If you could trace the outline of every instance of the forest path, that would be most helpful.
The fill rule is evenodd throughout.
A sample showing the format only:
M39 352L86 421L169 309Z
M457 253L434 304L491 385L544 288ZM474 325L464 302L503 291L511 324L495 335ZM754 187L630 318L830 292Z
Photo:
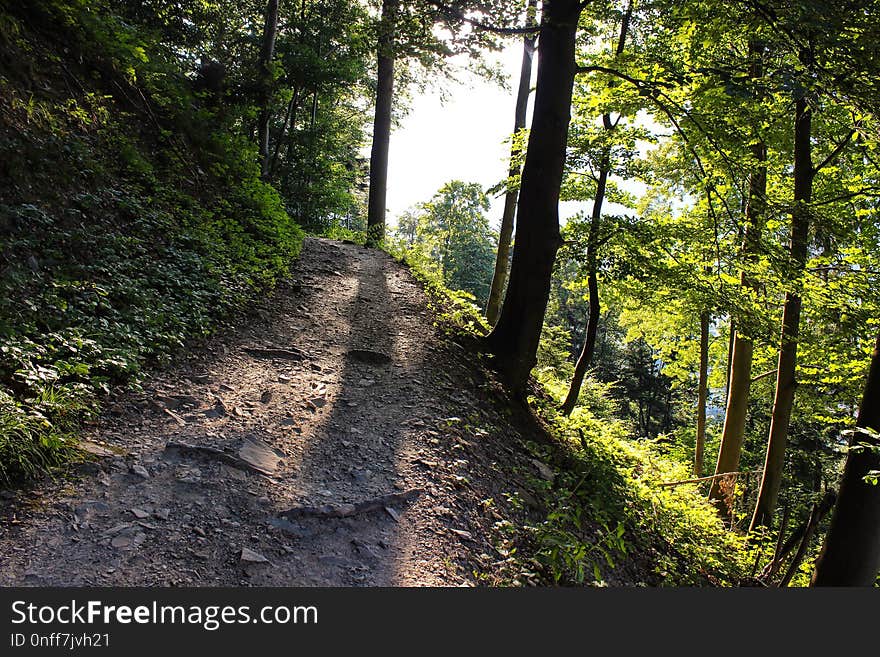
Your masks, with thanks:
M310 237L290 278L257 308L250 324L213 339L184 363L148 377L141 392L122 393L85 436L97 451L114 451L80 467L80 477L19 493L15 499L0 500L0 585L385 585L458 585L479 583L476 571L490 574L499 555L492 546L491 525L506 516L505 494L516 491L531 500L528 485L500 474L537 470L518 448L503 415L504 395L497 382L458 345L442 338L427 311L425 294L408 271L383 252ZM214 450L168 448L169 442ZM284 510L301 509L285 518Z

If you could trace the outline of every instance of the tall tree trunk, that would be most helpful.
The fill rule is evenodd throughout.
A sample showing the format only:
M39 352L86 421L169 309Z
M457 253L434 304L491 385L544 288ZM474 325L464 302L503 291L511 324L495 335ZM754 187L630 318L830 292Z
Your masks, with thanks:
M606 149L602 156L592 212L587 251L589 306L589 313L584 344L576 364L569 390L560 411L566 416L570 415L577 403L585 375L594 357L596 339L600 310L597 276L598 238L607 183L611 168L611 151ZM618 41L614 54L618 59L623 53L633 10L633 2L630 0L622 20ZM618 124L612 121L610 114L606 113L603 117L603 130L607 133L612 133Z
M700 316L700 358L698 378L697 424L694 459L694 477L698 478L702 476L703 469L706 431L706 411L708 392L708 367L710 315L705 310Z
M534 111L520 187L514 249L507 292L497 324L485 340L485 347L496 356L496 366L507 379L514 395L524 397L529 375L537 360L536 356L550 289L552 269L560 242L558 205L565 161L573 86L576 70L576 36L579 17L583 7L579 0L546 0L538 44L538 69Z
M370 164L367 227L367 245L376 246L384 240L385 230L388 169L394 85L394 66L395 62L394 37L396 18L399 5L399 0L383 0L377 47L377 87Z
M295 87L291 99L288 104L282 126L277 136L275 145L268 170L267 174L270 178L274 173L276 169L282 142L283 142L288 130L292 131L295 123L295 116L296 110L299 100L300 87Z
M726 414L715 474L719 475L738 471L743 444L751 379L751 369L753 354L753 344L750 338L744 336L737 330L734 336L733 350L730 368L730 379ZM767 151L765 143L758 137L752 148L752 156L757 163L750 179L742 253L746 262L746 267L741 275L741 284L745 287L756 288L747 270L750 263L759 250L759 240L766 208L767 171L766 167ZM735 486L735 477L719 477L713 478L709 493L709 499L714 502L725 519L730 519L732 512L733 490ZM755 79L763 76L763 46L753 40L749 45L750 65L750 78Z
M260 61L261 94L257 128L258 146L261 170L261 174L265 179L269 173L269 133L271 90L272 81L271 74L271 64L273 59L278 27L279 0L269 0L266 11Z
M497 322L509 269L510 249L519 190L514 188L507 191L503 210L494 272L486 309L486 316L490 325L494 326ZM525 35L523 42L523 52L518 90L516 100L514 127L513 134L515 135L525 128L530 87L533 57L536 38L531 35ZM520 152L515 141L510 152L511 165L507 178L512 179L520 173L519 165L515 164ZM537 0L529 0L527 10L527 24L533 24L535 20Z
M808 235L810 219L809 205L812 195L812 185L815 172L811 154L811 111L804 97L796 100L794 138L794 205L791 215L790 255L792 267L791 276L796 279L795 290L786 293L782 321L775 396L762 481L755 510L749 530L754 531L758 526L770 527L778 498L783 470L786 446L795 393L796 379L797 343L802 301L797 288L806 264Z
M867 483L863 478L871 471L880 471L880 442L869 434L858 432L853 435L851 445L866 443L873 449L850 450L847 457L837 503L826 539L811 582L811 586L871 586L875 582L880 566L880 486ZM856 426L880 434L880 335L878 334Z
M725 397L724 401L725 409L729 400L731 375L733 358L733 354L736 332L734 319L731 316L729 327L729 334L727 354L727 366L725 384Z
M591 364L594 355L600 310L600 305L597 276L597 260L598 236L601 220L601 215L610 167L610 155L606 152L602 160L593 207L587 247L587 264L589 303L589 310L584 343L576 364L569 390L560 411L566 416L571 414L577 403L585 375ZM606 116L606 125L610 125L610 117Z

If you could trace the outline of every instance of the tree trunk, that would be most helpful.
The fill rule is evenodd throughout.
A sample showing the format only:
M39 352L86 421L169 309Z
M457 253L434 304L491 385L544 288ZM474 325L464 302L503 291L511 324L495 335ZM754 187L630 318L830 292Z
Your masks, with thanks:
M288 131L293 129L295 121L295 116L300 90L296 87L288 104L282 126L277 136L275 145L268 169L267 176L271 177L274 173L276 169L282 143Z
M398 0L383 0L377 47L377 86L370 165L367 226L367 245L376 247L384 240L385 230L388 169L394 85L394 66L395 62L394 39L396 16L399 4Z
M611 151L606 149L601 160L596 192L592 212L587 251L589 303L589 313L584 344L576 364L569 390L560 411L566 416L570 415L576 406L585 376L594 356L600 309L597 277L598 237L601 220L601 214L609 175L611 168ZM622 56L632 15L633 4L630 0L623 18L615 53L615 58ZM611 133L616 127L617 123L612 122L610 114L606 113L602 116L604 132Z
M575 74L576 33L582 6L578 0L548 0L545 4L538 44L538 70L534 112L521 182L514 250L507 292L497 325L485 339L486 349L496 356L496 366L507 379L514 394L524 398L530 371L534 365L549 294L553 266L560 243L558 205L565 161L572 93Z
M694 459L694 477L701 477L703 472L706 429L706 411L708 392L708 366L709 344L709 330L710 320L709 313L704 311L700 316L700 358L698 380L697 425Z
M763 475L757 503L749 530L754 531L758 526L770 527L778 498L782 477L787 440L795 393L796 379L797 347L802 298L797 289L806 264L808 235L810 218L809 204L811 200L814 171L811 154L811 111L805 98L798 98L796 102L794 152L794 206L791 216L790 252L792 267L791 275L796 278L795 291L786 292L782 321L775 396Z
M729 400L731 375L733 358L733 353L736 334L734 319L731 316L729 327L729 334L727 354L727 366L725 384L725 397L724 401L725 409Z
M715 473L717 475L738 470L742 449L750 388L753 345L751 339L736 332L734 337L728 397L724 426ZM752 147L752 155L758 164L750 177L745 229L742 250L747 266L759 249L759 239L766 208L767 171L766 166L767 152L766 145L759 139ZM716 477L712 482L709 493L709 499L716 504L724 519L729 520L733 511L732 505L735 477ZM763 46L753 41L749 44L751 63L749 76L753 79L763 76ZM747 269L741 273L741 284L746 287L756 288L756 283L750 279Z
M828 533L811 582L811 586L872 586L880 569L880 485L867 483L864 479L870 471L880 471L880 442L869 434L858 432L853 435L851 445L866 443L874 449L850 450L847 457L837 503ZM880 432L880 336L878 334L856 426L876 433Z
M279 0L269 0L266 11L260 61L261 95L257 129L258 146L260 160L261 174L265 179L269 173L269 133L271 90L271 64L273 59L278 26Z
M502 217L494 272L486 309L486 316L490 325L494 326L497 322L509 269L510 249L519 190L514 188L507 190ZM515 110L514 135L525 128L530 87L533 57L536 38L531 35L526 35L523 42L523 54ZM520 173L519 165L515 164L520 150L513 144L511 150L511 165L508 175L509 180ZM534 24L537 0L529 0L527 11L527 23Z
M600 316L600 306L597 276L597 259L598 235L601 219L601 214L610 166L608 152L603 158L592 212L587 251L589 311L584 343L576 364L569 390L561 408L563 414L568 417L576 406L585 376L594 356L598 323Z

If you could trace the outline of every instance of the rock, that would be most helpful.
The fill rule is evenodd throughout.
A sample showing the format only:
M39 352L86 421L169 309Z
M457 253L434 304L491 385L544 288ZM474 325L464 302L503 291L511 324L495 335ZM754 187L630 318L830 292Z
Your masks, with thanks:
M218 397L215 397L215 402L212 408L202 412L208 417L225 417L228 413L228 409L222 399Z
M138 508L131 508L130 511L138 520L142 520L148 518L150 515L150 513L142 509Z
M111 539L111 546L115 548L124 548L129 547L132 543L132 537L123 534L119 534Z
M124 531L129 530L133 527L132 523L125 522L116 525L104 531L103 534L105 536L112 536L120 533Z
M131 466L130 471L134 474L144 479L149 479L150 475L146 468L140 464L136 464Z
M231 466L221 462L220 467L220 472L227 477L239 481L246 481L248 477L247 473L243 470Z
M309 530L284 518L273 518L268 519L270 525L280 530L285 534L297 538L307 538L313 536L316 532L313 530Z
M248 565L257 564L268 564L269 560L261 554L244 546L240 551L239 561L244 564Z
M451 532L463 538L467 539L472 540L473 538L472 534L468 531L456 529L450 529Z
M243 441L242 446L238 451L238 457L243 461L254 468L268 475L274 474L277 470L280 464L280 455L278 451L273 449L257 438L247 437Z
M80 440L77 445L77 448L92 455L100 457L110 457L114 456L114 452L102 446L87 440Z
M260 398L260 402L264 404L267 404L272 400L273 394L272 392L267 390L262 393Z
M162 520L168 520L170 516L170 509L166 508L162 508L154 511L154 516Z
M396 510L389 506L385 506L384 509L392 519L396 522L400 522L400 515Z
M547 465L541 461L537 459L531 459L531 463L535 466L539 473L542 478L548 481L552 482L555 478L555 473L552 468Z
M278 381L282 383L289 383L292 381L292 377L282 374L281 373L278 377Z
M78 474L89 476L95 476L102 472L100 465L92 461L84 461L76 464L75 468Z

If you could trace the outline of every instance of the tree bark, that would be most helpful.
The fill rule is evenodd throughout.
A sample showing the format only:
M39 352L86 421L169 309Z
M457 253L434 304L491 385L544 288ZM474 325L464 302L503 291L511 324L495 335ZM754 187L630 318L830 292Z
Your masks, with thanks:
M709 313L705 311L700 315L700 358L698 378L697 423L694 458L694 477L701 477L703 471L706 428L706 411L708 392L708 366L709 344L709 330L710 320Z
M570 415L576 406L585 376L594 356L598 324L600 316L600 305L597 276L597 259L598 235L601 219L601 214L610 166L607 151L603 158L594 201L588 238L587 255L589 306L589 311L584 343L576 364L569 390L560 411L566 416Z
M736 335L735 322L731 316L729 327L729 333L726 366L727 364L725 383L725 397L724 401L725 409L729 400L731 375L732 368L734 344Z
M785 295L778 361L776 389L763 476L756 506L749 530L754 531L758 526L771 527L781 484L789 428L796 386L797 344L802 301L797 287ZM812 184L815 172L811 154L811 111L804 97L796 100L794 151L794 207L791 214L790 254L792 266L792 276L799 280L803 273L806 264L810 216L809 205L812 195Z
M566 416L570 415L576 406L585 376L594 356L598 323L600 316L600 307L597 276L598 241L602 212L608 177L611 169L611 150L605 150L601 162L592 212L587 251L589 303L589 313L584 344L576 364L569 390L560 411ZM615 59L623 54L632 14L633 3L630 1L623 17L617 45L615 51ZM602 116L604 132L611 133L616 127L617 123L612 121L610 114L606 113Z
M273 59L278 27L279 0L269 0L266 11L260 61L261 95L257 128L258 148L260 160L261 174L263 178L268 177L270 164L269 155L269 134L271 87L271 64Z
M394 43L395 22L399 4L399 0L383 0L377 47L377 87L370 164L367 227L367 246L378 246L384 239L385 229L388 169L394 88L394 66L395 62Z
M869 472L880 470L880 442L868 434L856 432L850 444L866 443L874 449L850 450L846 460L840 491L827 536L811 582L811 586L872 586L880 569L880 485L872 485L863 480ZM878 334L859 412L856 426L876 433L880 432L880 334Z
M558 205L565 160L573 85L576 71L575 55L578 20L583 7L579 0L548 0L545 4L538 44L538 69L534 111L520 189L514 250L507 292L497 324L485 340L485 348L496 356L496 367L507 379L515 396L524 397L529 375L534 365L549 294L553 266L560 243Z
M723 431L715 473L720 474L738 471L742 449L751 381L751 369L753 354L752 340L737 331L734 337L728 398ZM747 267L749 262L759 251L759 238L766 210L767 171L766 167L767 153L766 145L759 137L751 148L753 157L757 163L749 181L749 192L745 215L746 222L742 251ZM717 507L725 520L729 520L732 514L732 491L735 486L735 478L719 477L713 480L708 497ZM750 78L755 79L763 76L763 46L753 40L749 45L750 65ZM745 287L756 288L746 268L741 275L741 284Z
M276 169L282 143L289 129L292 131L295 125L295 116L298 103L300 90L296 87L288 104L282 126L277 136L275 145L266 176L272 177Z
M516 188L507 190L502 217L494 272L486 309L486 316L490 325L494 326L497 322L509 270L510 251L518 196L518 190ZM513 134L515 135L525 128L530 87L533 57L536 39L533 35L525 35L523 42L523 52L518 90L516 100L514 127ZM511 147L511 165L507 178L512 179L520 173L520 167L515 163L520 152L515 143ZM529 0L527 10L527 24L534 24L537 0Z

